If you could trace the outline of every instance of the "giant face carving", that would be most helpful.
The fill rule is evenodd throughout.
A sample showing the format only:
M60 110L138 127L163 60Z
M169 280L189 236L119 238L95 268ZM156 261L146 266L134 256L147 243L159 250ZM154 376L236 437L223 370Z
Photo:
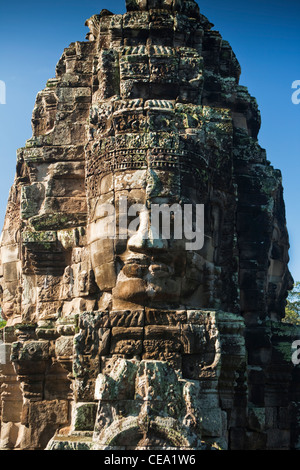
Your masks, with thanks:
M122 171L106 174L101 181L99 197L93 198L88 234L90 245L92 265L97 283L101 291L111 293L114 303L119 306L127 303L158 306L188 304L198 302L206 264L204 260L203 235L203 195L193 182L194 178L189 174L190 185L183 186L184 179L178 172L146 168L148 169Z

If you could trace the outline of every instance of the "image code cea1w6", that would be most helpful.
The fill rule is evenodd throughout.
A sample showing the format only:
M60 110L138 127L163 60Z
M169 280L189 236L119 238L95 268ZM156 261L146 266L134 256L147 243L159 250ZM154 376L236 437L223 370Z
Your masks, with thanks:
M196 461L195 455L175 454L169 455L165 455L158 454L154 455L150 455L148 459L148 463L152 465L173 465L177 464L182 465L193 465L197 462Z

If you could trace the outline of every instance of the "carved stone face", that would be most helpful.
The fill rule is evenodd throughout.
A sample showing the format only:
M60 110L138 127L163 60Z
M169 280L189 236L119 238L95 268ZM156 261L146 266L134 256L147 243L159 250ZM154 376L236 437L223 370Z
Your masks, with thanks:
M88 233L90 245L92 266L94 270L96 282L102 292L111 292L114 300L129 302L135 304L145 305L170 303L175 304L186 303L187 298L191 298L203 281L203 258L201 253L202 245L200 239L203 234L192 235L187 229L196 230L196 221L198 228L204 223L200 213L201 197L199 191L186 185L183 192L181 187L179 174L171 171L152 169L128 170L104 176L101 185L102 190L98 200L94 201ZM155 223L153 213L158 206L168 208L162 214L159 226ZM199 213L193 212L193 226L189 225L191 214L187 209L198 205ZM111 239L106 236L107 232L114 225L116 233L110 233ZM105 210L105 203L114 209L115 213ZM127 235L123 228L128 228ZM173 213L172 208L178 210Z

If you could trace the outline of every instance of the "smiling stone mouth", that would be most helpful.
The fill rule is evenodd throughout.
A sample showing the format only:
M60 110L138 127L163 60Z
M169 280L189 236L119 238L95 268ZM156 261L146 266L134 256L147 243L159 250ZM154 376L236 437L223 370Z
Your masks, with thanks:
M151 258L133 258L128 260L124 263L123 272L127 277L139 277L144 276L148 274L153 275L172 275L174 269L168 264L159 260Z
M157 272L157 271L161 272L165 272L170 273L170 269L167 264L161 263L154 263L149 266L149 271L153 273Z

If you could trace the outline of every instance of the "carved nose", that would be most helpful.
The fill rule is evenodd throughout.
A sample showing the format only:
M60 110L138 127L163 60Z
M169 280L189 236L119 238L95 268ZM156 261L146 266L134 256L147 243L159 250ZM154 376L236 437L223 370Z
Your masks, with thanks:
M168 248L168 241L159 236L159 232L156 228L151 226L149 222L149 215L147 211L142 211L144 212L140 212L140 224L138 229L136 233L131 236L128 241L128 247L131 251L136 252L149 252L166 251Z

